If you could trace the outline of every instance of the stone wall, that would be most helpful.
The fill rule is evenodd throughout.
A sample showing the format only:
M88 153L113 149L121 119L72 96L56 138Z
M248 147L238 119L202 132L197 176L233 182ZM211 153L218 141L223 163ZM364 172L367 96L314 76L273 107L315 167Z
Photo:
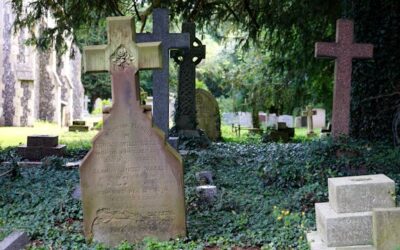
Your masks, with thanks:
M79 50L71 41L67 39L67 44L71 47L65 55L57 56L54 49L43 51L30 46L26 46L25 42L29 35L27 31L22 29L15 34L13 30L14 15L9 1L0 1L0 46L0 126L32 126L36 120L42 120L56 123L62 125L67 126L72 123L72 119L80 119L82 114L84 95L83 87L80 79L81 71L81 56ZM40 24L36 27L35 32L38 33L47 27L52 27L56 24L50 15L46 18L43 18ZM71 58L71 51L74 52L75 57Z

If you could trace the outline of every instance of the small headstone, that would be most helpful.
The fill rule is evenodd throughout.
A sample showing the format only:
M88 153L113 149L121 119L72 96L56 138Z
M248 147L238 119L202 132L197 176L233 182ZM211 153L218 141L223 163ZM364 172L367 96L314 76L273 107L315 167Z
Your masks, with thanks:
M17 152L23 159L27 159L33 161L39 161L44 158L50 156L54 156L63 157L65 153L66 147L65 145L58 145L58 136L46 135L31 135L33 136L28 136L27 141L27 145L22 145L17 147Z
M205 90L201 89L196 89L196 112L198 128L204 131L210 140L217 141L221 139L221 121L218 103L213 95L209 92Z
M96 98L93 108L93 110L101 110L103 108L102 99L100 98Z
M368 59L373 57L373 44L364 44L354 43L354 25L353 21L344 19L337 20L336 32L336 43L319 42L315 44L315 56L318 58L335 58L335 78L333 104L332 117L332 133L335 138L341 135L349 135L350 117L351 86L352 64L352 59Z
M0 243L0 249L3 250L18 250L25 249L26 245L29 244L30 240L28 236L25 232L14 232L8 236L3 240Z
M377 250L396 250L400 248L400 208L378 208L373 210L373 226L374 244Z
M209 204L215 202L217 199L217 190L216 186L210 185L204 185L196 187L197 194L199 195L199 199L203 202Z
M176 150L178 150L179 144L179 137L169 137L168 140L169 144Z
M90 115L89 110L89 105L90 101L89 97L85 95L84 98L83 109L82 113L83 117L89 116Z
M73 121L73 125L69 126L69 131L72 132L88 132L89 130L89 126L87 126L85 121L83 120L75 120L77 121Z
M166 141L163 133L157 128L152 125L151 113L140 104L139 89L136 72L140 69L161 68L161 54L159 42L135 44L135 25L132 17L111 17L107 20L108 32L108 45L92 46L85 48L85 72L101 72L108 71L112 74L113 97L112 111L104 122L103 129L94 139L92 149L84 159L80 168L82 198L83 208L83 224L86 237L110 246L114 246L125 240L129 242L137 242L146 237L153 237L163 240L185 236L186 231L183 176L183 169L181 157Z
M212 185L213 183L213 175L211 171L203 171L196 173L196 178L199 185Z
M293 128L294 127L293 124L293 116L289 115L282 115L278 117L278 122L283 122L287 124L285 125L289 128Z

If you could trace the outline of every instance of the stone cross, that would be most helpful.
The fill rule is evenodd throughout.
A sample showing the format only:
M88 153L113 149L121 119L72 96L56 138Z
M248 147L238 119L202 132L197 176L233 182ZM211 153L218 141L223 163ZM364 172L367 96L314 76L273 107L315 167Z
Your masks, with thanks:
M202 45L201 41L195 37L195 29L196 27L194 23L183 23L181 32L190 34L190 46L189 50L172 51L171 56L179 66L179 79L178 90L177 107L175 120L175 124L178 131L187 130L196 130L196 111L195 88L196 70L196 66L205 58L206 46Z
M90 100L86 94L84 97L84 103L83 107L84 111L83 109L84 114L88 114L89 113L88 109L89 110L88 106L90 102Z
M313 115L316 115L316 111L313 111L311 106L307 106L306 111L303 112L303 115L306 116L307 116L307 133L308 135L312 135L314 134L313 129Z
M84 68L86 72L110 71L112 78L112 88L113 106L108 118L104 121L103 128L93 140L93 146L82 162L80 169L84 229L86 237L113 247L125 240L129 242L138 242L149 236L155 237L161 240L185 236L186 231L182 158L165 140L164 135L157 127L153 127L150 112L140 104L140 92L137 71L141 69L149 69L160 68L162 55L160 42L144 43L135 43L135 27L132 17L113 17L108 19L108 45L92 46L84 49Z
M137 34L136 41L139 42L150 42L161 41L162 52L163 68L154 70L153 73L153 121L168 137L169 121L169 49L188 48L190 40L189 34L173 33L169 33L169 11L166 9L160 9L158 8L153 11L153 33L149 34Z
M360 44L354 43L353 33L354 29L353 21L344 19L338 19L337 24L336 43L317 42L315 46L315 56L318 58L335 58L335 78L333 102L332 129L332 133L334 137L338 137L340 135L349 135L350 111L351 89L352 59L367 59L373 57L373 44Z

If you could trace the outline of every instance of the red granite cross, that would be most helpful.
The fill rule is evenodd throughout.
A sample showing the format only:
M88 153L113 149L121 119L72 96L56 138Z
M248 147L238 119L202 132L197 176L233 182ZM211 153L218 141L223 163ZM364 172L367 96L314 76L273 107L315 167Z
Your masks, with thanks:
M353 21L344 19L338 19L337 24L336 43L317 42L315 46L315 57L320 58L335 58L335 77L333 103L332 126L332 134L334 138L340 135L349 135L350 111L351 89L352 63L352 58L365 59L373 57L373 44L360 44L354 43L353 33L354 31L354 26Z

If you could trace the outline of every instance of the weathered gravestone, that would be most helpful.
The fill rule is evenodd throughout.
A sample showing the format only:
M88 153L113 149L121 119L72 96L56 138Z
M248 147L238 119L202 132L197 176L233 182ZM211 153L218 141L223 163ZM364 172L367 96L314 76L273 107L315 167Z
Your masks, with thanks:
M27 144L18 146L17 149L18 154L24 159L27 159L33 161L39 161L46 157L52 156L56 156L61 157L65 155L66 145L58 145L58 136L46 135L32 135L27 137Z
M307 118L307 136L314 136L315 134L313 130L314 130L313 123L313 115L316 115L316 111L313 110L311 106L307 106L306 111L305 110L302 114L306 116Z
M197 120L198 128L204 131L209 138L213 141L217 141L221 139L221 121L218 103L210 92L202 89L196 89L196 106Z
M395 193L395 182L383 174L378 175L357 176L347 177L331 178L328 180L329 198L329 203L315 203L317 232L310 233L307 237L311 246L311 250L344 249L369 249L375 249L373 246L373 215L372 210L375 208L392 208L396 205L393 196ZM380 247L376 249L382 250Z
M189 34L169 33L169 11L166 9L160 9L158 8L153 11L153 34L137 34L136 41L140 43L143 42L150 42L161 41L162 53L162 59L163 65L162 69L157 69L153 70L153 95L154 99L153 110L153 119L155 124L168 136L169 122L169 53L170 49L189 48L190 40Z
M139 241L146 237L154 237L164 240L185 235L185 216L183 174L182 162L179 155L165 140L164 133L159 129L153 126L150 112L140 105L139 86L136 73L140 69L161 68L161 54L160 42L144 43L135 43L135 31L133 17L112 17L107 19L108 23L108 45L90 46L85 49L85 72L110 71L112 78L112 90L113 102L112 111L104 122L103 130L93 139L93 147L84 159L80 170L85 234L88 239L92 239L114 246L124 240L131 242Z
M205 57L206 46L202 45L200 40L195 37L195 23L183 23L181 32L190 34L190 48L187 50L172 51L171 56L179 66L179 78L178 89L177 106L175 120L176 129L179 131L192 131L196 130L196 100L195 89L196 67Z
M315 46L315 56L318 58L335 58L335 76L332 118L332 133L335 138L341 135L349 135L350 112L351 90L352 64L352 59L367 59L373 57L373 44L360 44L354 43L353 37L354 25L351 20L339 19L337 23L336 43L317 42Z

